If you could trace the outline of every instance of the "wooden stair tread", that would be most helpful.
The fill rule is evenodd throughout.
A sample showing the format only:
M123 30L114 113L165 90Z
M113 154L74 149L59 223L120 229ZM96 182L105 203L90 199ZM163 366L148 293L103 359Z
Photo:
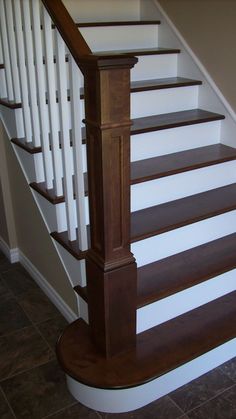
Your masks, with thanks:
M94 51L93 54L97 56L105 56L124 55L141 56L148 55L152 55L173 54L177 54L181 52L180 49L170 48L165 48L156 47L152 48L139 48L119 50L105 51Z
M6 98L1 98L0 101L0 105L6 106L7 107L11 109L17 109L22 108L22 104L21 103L17 103L13 101L10 101Z
M193 109L189 110L171 113L150 116L138 118L134 119L131 128L131 135L160 130L202 123L220 120L225 119L225 116L223 115L211 112L200 109Z
M77 320L66 328L57 345L57 356L64 371L73 378L86 385L99 388L126 388L143 384L161 376L217 347L222 344L236 337L236 291L209 303L137 335L136 347L124 353L107 360L96 351L90 339L89 326L82 320Z
M229 161L236 159L236 149L220 144L213 145L189 150L134 162L131 163L131 184L135 184L159 178L176 174ZM44 197L50 202L55 205L64 202L65 200L64 196L57 196L54 189L47 190L45 181L38 183L34 182L29 185ZM88 193L87 180L87 173L84 174L85 190L86 197Z
M131 127L131 135L136 135L142 133L161 130L166 129L189 125L209 122L226 119L224 115L223 115L199 109L192 109L194 110L183 111L145 117L133 119L133 124ZM31 153L38 153L42 151L41 147L35 148L28 143L25 142L25 139L13 139L12 141L19 146L23 148ZM84 144L86 141L86 133L85 128L82 128L82 140Z
M131 163L131 183L134 184L171 175L208 166L225 162L227 161L236 159L236 149L220 144L216 144L209 146L201 147L184 151L138 161Z
M33 143L34 142L26 142L25 138L12 138L11 141L14 144L28 152L28 153L33 154L41 153L42 152L42 148L40 147L35 147Z
M203 81L197 80L196 80L180 77L171 77L169 78L165 78L146 80L131 82L131 93L153 90L155 90L183 87L201 85ZM82 87L81 92L81 99L85 98L84 97L84 90Z
M236 233L235 233L207 243L152 263L138 268L138 280L137 303L137 308L142 307L186 289L236 268ZM74 291L87 302L87 287L75 286Z
M136 92L150 90L165 89L177 87L193 86L202 84L202 81L198 80L196 80L180 77L171 77L169 78L162 78L158 79L146 80L136 81L131 83L131 92Z
M176 293L214 277L236 268L236 233L224 237L180 253L174 255L142 267L138 268L138 301L137 306L141 307Z
M80 22L76 23L76 26L80 27L78 28L89 27L96 27L115 26L128 26L147 25L158 25L161 23L160 20L133 20L129 21L114 21L94 22Z
M131 242L135 242L159 234L193 223L236 209L236 183L205 192L155 206L137 211L132 213L131 220Z
M60 233L56 232L52 232L50 235L63 247L70 253L78 260L81 260L85 258L87 252L85 251L81 251L79 248L78 240L72 241L69 240L67 232L62 232Z

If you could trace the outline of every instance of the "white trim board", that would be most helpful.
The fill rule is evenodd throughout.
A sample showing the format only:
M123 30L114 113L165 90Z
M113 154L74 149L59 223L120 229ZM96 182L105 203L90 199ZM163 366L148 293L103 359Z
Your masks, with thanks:
M19 252L18 248L12 248L12 250L2 237L0 237L0 249L6 257L12 264L18 262L19 262Z
M205 67L191 48L175 25L161 5L158 0L153 0L154 5L155 5L179 41L180 41L187 52L191 57L199 69L202 73L209 84L216 94L223 105L227 110L234 121L236 122L236 114L235 112L223 94L214 81Z

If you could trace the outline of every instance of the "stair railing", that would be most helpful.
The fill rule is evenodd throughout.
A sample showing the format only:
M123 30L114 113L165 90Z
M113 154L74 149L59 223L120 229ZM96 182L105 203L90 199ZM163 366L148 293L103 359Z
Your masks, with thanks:
M6 81L6 99L22 103L22 113L25 141L42 150L42 167L37 172L42 173L36 181L43 181L49 191L53 187L58 197L64 195L66 210L66 228L70 242L78 239L80 249L84 252L88 247L86 214L85 207L84 168L83 160L81 94L82 81L81 70L84 78L85 115L89 201L90 247L86 255L86 267L89 321L92 334L95 343L105 356L109 357L125 350L135 344L136 332L136 303L137 269L130 247L130 71L137 61L135 57L119 54L109 56L93 54L65 7L61 0L0 0L2 54Z

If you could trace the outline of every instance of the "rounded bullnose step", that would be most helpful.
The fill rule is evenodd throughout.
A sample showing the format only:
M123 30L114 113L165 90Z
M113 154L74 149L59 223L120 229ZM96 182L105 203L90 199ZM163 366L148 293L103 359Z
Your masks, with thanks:
M126 389L142 385L160 377L229 341L236 337L236 315L236 291L235 291L187 313L137 335L136 346L122 354L106 359L97 351L91 340L89 327L84 321L80 319L69 325L60 338L57 345L57 356L60 364L66 374L84 385L102 389Z

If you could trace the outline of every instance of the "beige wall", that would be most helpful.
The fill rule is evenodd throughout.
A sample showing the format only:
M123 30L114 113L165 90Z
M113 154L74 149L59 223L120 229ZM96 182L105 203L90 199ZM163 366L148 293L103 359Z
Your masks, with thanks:
M0 183L0 236L5 242L8 246L10 244L9 241L9 236L7 226L6 212L4 203L2 187L1 182Z
M206 68L217 85L236 112L236 55L235 51L236 31L236 0L160 0L160 3L192 49Z
M21 170L9 140L6 133L2 129L0 141L5 153L5 161L9 170L9 184L14 215L17 243L15 247L18 247L52 286L62 297L72 310L76 312L76 299L74 291L70 284L66 274L61 264L51 239L34 200L31 193L28 185Z

